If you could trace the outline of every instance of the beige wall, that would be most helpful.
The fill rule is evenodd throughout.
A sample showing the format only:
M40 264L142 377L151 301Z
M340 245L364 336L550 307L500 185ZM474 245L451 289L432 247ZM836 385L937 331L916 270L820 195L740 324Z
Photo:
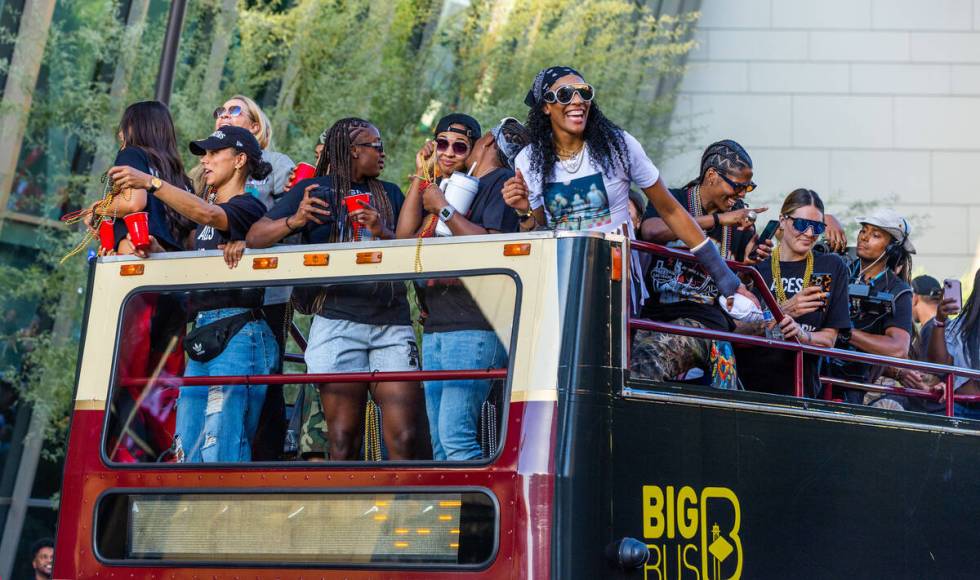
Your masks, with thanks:
M677 185L696 175L701 148L715 139L733 138L745 145L754 159L759 188L753 198L775 201L795 187L804 186L817 190L836 207L867 199L885 200L899 211L915 216L913 239L919 249L916 270L924 269L937 277L960 276L980 266L980 190L974 184L980 182L980 0L703 0L697 41L675 114L674 127L681 135L670 145L684 152L661 161L670 185Z

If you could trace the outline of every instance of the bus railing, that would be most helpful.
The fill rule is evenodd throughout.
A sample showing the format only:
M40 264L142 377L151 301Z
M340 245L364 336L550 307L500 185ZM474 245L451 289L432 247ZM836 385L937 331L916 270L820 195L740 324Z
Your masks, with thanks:
M630 316L627 329L628 346L634 329L640 329L671 334L726 341L737 344L795 352L794 397L803 398L803 355L807 354L875 365L893 367L924 372L945 377L945 414L951 418L954 414L954 402L971 403L980 402L980 395L959 395L954 392L954 378L958 376L980 380L980 371L933 363L810 345L788 341L647 320ZM824 389L823 399L833 400L833 387L847 388L933 400L943 398L936 392L851 381L821 376L819 381L828 387ZM754 268L735 262L728 262L732 270L749 273L776 319L781 321L782 315L774 298L758 272ZM696 261L694 255L689 252L646 242L631 242L630 248L661 256L673 257L690 262Z
M313 383L319 384L381 382L430 381L455 380L487 380L507 378L508 369L503 368L483 369L383 372L331 373L311 373L251 375L197 376L186 377L168 376L121 379L118 383L121 387L170 386L192 387L199 386L243 385L280 385Z

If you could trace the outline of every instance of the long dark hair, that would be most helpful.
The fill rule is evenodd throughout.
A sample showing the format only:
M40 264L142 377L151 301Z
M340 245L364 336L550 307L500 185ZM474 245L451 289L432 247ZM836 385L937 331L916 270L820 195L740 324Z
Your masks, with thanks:
M158 101L144 101L130 104L123 113L119 126L126 147L136 147L144 151L150 159L150 164L158 173L161 180L193 192L192 182L187 176L180 156L178 152L176 134L171 114L166 105ZM181 241L197 226L164 203L168 226L176 240Z
M980 356L978 352L980 348L980 295L980 268L975 274L972 293L965 303L960 314L954 322L954 331L959 334L963 344L967 362L972 369L980 369Z
M601 112L596 101L592 101L588 114L584 135L588 148L589 157L594 166L599 167L607 174L613 172L617 166L625 171L629 170L628 152L622 129L611 121ZM527 122L530 167L531 171L540 175L542 185L554 176L554 168L558 161L554 147L551 120L540 105L530 107Z
M316 176L330 175L332 179L332 187L327 194L327 202L337 215L336 220L337 227L331 232L330 242L351 240L352 229L348 225L346 205L342 202L343 198L350 194L353 180L353 166L352 147L355 135L364 129L375 127L367 120L352 117L339 120L327 130L324 149L315 172ZM391 229L394 225L394 215L391 203L380 180L372 177L364 179L372 195L372 202L379 213L383 224Z

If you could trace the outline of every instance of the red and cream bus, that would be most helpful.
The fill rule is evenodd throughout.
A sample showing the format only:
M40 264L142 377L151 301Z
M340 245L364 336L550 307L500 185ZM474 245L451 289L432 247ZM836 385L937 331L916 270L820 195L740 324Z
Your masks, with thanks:
M822 400L646 381L627 372L630 328L709 336L758 346L865 360L980 378L980 373L631 319L628 257L637 250L688 260L690 255L609 235L541 232L528 234L314 246L285 246L248 254L237 269L229 270L217 253L173 253L140 260L128 257L101 258L92 267L57 537L55 578L658 578L903 577L972 577L980 541L971 531L980 509L972 494L980 477L980 427L970 420L869 408ZM178 306L195 293L331 286L377 280L422 284L427 280L452 280L465 286L510 355L503 368L323 375L307 374L294 350L304 342L297 332L283 373L265 376L183 377L179 343L187 322ZM166 453L176 390L223 384L269 385L286 393L286 403L307 383L441 379L487 378L495 381L481 424L486 457L468 462L402 461L307 461L286 455L257 457L250 463L177 463ZM296 314L289 323L303 329L309 319Z

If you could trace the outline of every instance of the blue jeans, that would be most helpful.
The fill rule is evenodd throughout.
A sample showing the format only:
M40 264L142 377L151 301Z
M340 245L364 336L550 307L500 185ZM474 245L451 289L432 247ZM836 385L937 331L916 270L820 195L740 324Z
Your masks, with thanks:
M174 447L179 462L245 462L251 460L251 442L256 432L267 386L263 385L224 385L207 387L181 387L178 399ZM216 357L204 363L188 359L185 376L208 376L270 374L276 367L279 349L272 331L264 320L248 322L229 342L225 350ZM197 316L195 326L199 327L245 311L243 308L226 308L201 312Z
M434 459L459 461L477 459L483 457L477 434L480 411L491 387L491 380L448 380L444 381L426 381L424 388ZM505 366L507 359L505 349L493 331L475 330L423 334L423 370L456 370L498 368Z

